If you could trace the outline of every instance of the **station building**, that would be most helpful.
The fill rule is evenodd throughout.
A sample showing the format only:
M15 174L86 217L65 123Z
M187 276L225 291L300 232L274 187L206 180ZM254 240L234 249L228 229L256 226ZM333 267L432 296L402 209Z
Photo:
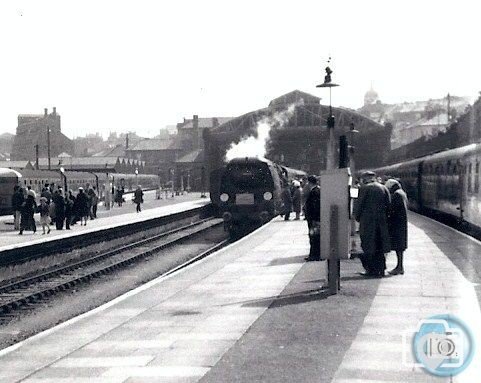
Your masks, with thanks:
M225 163L225 156L228 149L233 145L250 136L256 136L258 123L267 120L272 125L267 143L265 157L283 165L303 170L309 173L318 174L326 167L326 152L328 137L327 119L329 115L329 106L320 104L320 98L298 90L294 90L270 101L267 107L250 112L224 123L213 129L204 131L205 163L209 172L219 168ZM348 108L333 107L332 110L336 120L335 137L337 143L340 135L346 134L351 143L355 145L355 168L363 168L383 165L390 151L391 125L382 125ZM351 136L351 127L360 132Z
M74 146L72 141L61 132L61 121L60 116L57 112L54 106L53 111L49 115L47 107L44 110L44 114L22 114L18 115L18 124L12 148L11 160L25 160L36 161L36 150L35 146L38 145L39 157L48 157L48 142L50 139L50 156L54 157L63 152L71 154L74 152ZM50 132L48 135L47 130L48 128Z

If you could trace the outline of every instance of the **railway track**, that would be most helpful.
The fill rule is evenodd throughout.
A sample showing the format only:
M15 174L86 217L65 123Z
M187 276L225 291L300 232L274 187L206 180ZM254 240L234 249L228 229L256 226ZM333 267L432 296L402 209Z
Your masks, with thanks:
M196 235L223 224L222 219L207 218L152 237L134 242L119 248L101 253L84 260L74 262L51 269L43 273L16 281L12 283L0 286L0 316L9 316L11 312L30 303L34 303L54 294L59 291L65 290L86 282L94 278L133 263L143 258L171 247L175 245L188 240ZM224 240L186 262L168 271L164 275L169 274L201 259L225 245L228 241Z

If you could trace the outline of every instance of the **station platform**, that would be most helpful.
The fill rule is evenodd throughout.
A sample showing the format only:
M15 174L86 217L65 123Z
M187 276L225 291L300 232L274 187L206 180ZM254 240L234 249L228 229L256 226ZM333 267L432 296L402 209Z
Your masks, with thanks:
M87 226L81 226L78 224L71 226L71 230L65 230L65 224L63 230L57 230L54 224L50 226L50 234L46 235L42 235L42 228L39 222L39 213L35 214L35 218L37 226L37 230L35 234L31 231L25 231L22 235L18 235L18 231L14 229L12 216L4 216L0 217L0 252L20 247L43 242L64 237L70 237L112 227L145 220L152 218L163 216L206 205L211 202L209 198L200 198L200 193L192 193L161 199L156 199L155 191L149 191L144 194L144 200L141 213L136 213L136 206L129 198L120 208L117 204L108 211L103 205L98 207L97 218L93 220L88 220Z
M481 243L442 225L415 214L409 214L410 246L405 256L405 275L378 279L367 279L360 276L361 266L358 260L341 261L341 292L331 296L321 287L325 281L325 262L304 262L304 256L309 252L306 221L284 221L278 218L238 241L199 262L166 277L156 279L98 308L10 347L0 351L0 382L7 382L218 382L333 382L342 383L378 382L479 382L481 363L479 353L466 370L453 378L442 378L430 375L420 368L414 368L402 359L402 337L404 331L414 329L419 321L431 315L449 313L459 316L468 324L480 345L480 260ZM388 256L389 267L393 267L395 255Z

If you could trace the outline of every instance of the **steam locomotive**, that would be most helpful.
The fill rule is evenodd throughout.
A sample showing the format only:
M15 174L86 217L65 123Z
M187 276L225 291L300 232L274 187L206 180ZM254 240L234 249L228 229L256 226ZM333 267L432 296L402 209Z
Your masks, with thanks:
M265 223L280 213L282 208L281 194L284 187L289 187L293 180L303 178L307 176L305 172L279 165L266 159L248 157L232 159L222 170L216 173L217 183L211 175L211 198L213 205L217 207L224 220L225 229L232 234L240 232L251 226Z

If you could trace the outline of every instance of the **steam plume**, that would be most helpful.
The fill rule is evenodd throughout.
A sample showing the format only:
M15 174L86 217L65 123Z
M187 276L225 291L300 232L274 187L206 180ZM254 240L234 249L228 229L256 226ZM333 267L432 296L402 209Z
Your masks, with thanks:
M266 116L256 123L256 129L257 135L243 138L239 143L232 143L226 154L226 160L229 161L234 158L239 157L258 157L263 158L266 154L266 145L269 139L272 127L280 128L286 125L293 114L296 107L303 104L303 100L302 99L290 105L287 109L283 111L275 113L271 116Z

